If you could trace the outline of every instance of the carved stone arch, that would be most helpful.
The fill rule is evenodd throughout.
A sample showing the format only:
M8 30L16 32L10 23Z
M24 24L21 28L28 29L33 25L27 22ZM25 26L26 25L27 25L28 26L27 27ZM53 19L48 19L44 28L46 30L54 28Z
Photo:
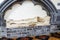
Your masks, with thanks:
M45 8L50 12L51 16L51 24L55 24L56 20L56 16L55 15L57 12L56 8L54 6L50 1L46 0L31 0L33 1L37 1L35 2L41 3L45 6L43 7L47 7ZM4 16L5 14L4 13L7 8L9 8L9 6L18 1L20 0L7 0L3 3L2 4L0 7L0 26L4 26L5 28L6 24L4 20ZM25 0L21 0L23 1Z

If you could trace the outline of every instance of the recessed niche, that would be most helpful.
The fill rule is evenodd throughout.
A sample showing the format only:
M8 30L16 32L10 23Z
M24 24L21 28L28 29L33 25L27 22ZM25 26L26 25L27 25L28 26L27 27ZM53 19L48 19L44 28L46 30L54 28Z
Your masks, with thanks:
M50 19L51 17L47 14L49 14L48 10L43 6L40 4L36 2L35 3L31 1L24 1L20 4L21 3L16 3L10 7L12 8L5 11L4 20L6 20L6 27L9 28L14 27L12 28L19 27L29 27L32 26L30 27L39 26L43 26L50 25ZM35 6L35 4L36 4L36 5Z

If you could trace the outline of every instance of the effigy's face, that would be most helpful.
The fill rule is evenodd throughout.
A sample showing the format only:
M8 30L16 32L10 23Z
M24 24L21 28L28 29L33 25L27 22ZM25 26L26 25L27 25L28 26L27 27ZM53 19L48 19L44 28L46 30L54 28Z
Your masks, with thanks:
M31 27L37 26L41 26L50 25L50 16L47 15L48 12L45 10L42 9L44 8L40 5L33 5L35 4L31 1L25 1L21 4L18 4L18 3L12 6L12 9L7 10L5 13L4 19L6 20L6 27L9 28L14 27L12 28L17 27L24 27L33 26Z

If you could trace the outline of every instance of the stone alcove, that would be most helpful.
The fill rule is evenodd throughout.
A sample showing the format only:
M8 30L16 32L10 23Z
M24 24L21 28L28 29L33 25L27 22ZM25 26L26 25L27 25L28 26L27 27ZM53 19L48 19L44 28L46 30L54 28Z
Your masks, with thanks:
M56 20L56 15L57 11L53 4L49 1L45 0L33 0L32 1L34 4L35 5L39 4L38 5L42 4L42 8L43 6L45 11L46 10L49 14L47 14L51 17L50 22L50 24L55 24ZM1 21L0 26L2 26L6 27L6 20L4 19L5 13L8 9L11 9L12 5L16 4L14 3L18 3L22 4L24 0L7 0L9 1L5 1L1 7L0 12L1 15L0 16L1 17L0 20L1 18L0 23ZM36 4L36 3L37 3L38 4Z

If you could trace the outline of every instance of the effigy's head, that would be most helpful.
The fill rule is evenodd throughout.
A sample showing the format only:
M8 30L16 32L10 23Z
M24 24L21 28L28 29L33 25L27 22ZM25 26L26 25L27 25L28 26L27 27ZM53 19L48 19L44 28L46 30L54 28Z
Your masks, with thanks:
M50 18L49 14L48 16L49 12L45 10L45 9L42 5L36 4L36 5L31 1L23 1L22 4L17 3L12 6L11 9L7 10L5 13L4 20L6 20L6 26L7 28L16 27L24 27L33 26L31 27L36 26L43 26L50 25Z

